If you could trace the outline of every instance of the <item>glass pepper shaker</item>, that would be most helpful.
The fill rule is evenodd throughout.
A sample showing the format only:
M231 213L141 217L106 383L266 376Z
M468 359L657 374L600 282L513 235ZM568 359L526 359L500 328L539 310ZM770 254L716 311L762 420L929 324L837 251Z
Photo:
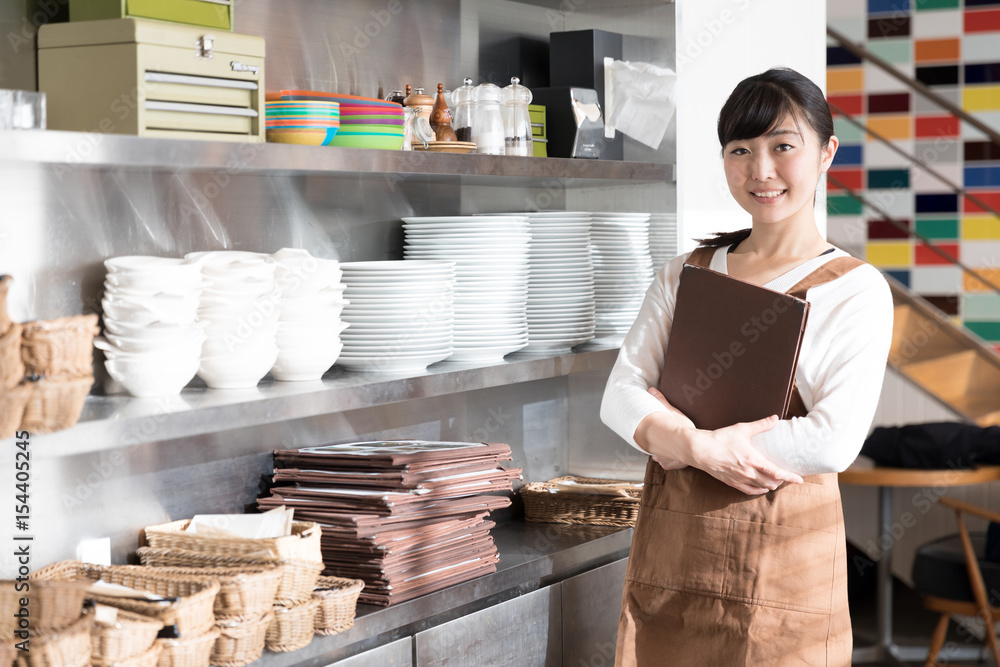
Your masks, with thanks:
M476 87L476 101L473 114L472 131L472 140L477 146L477 153L481 154L500 155L505 155L505 146L504 127L500 109L500 88L492 83L484 83Z
M475 87L471 78L464 78L464 85L455 90L452 95L455 106L455 112L452 124L457 136L457 140L463 142L473 142L471 129L475 99Z
M532 99L532 95L529 89L521 85L518 77L512 77L510 85L502 89L501 93L502 101L502 113L505 137L505 155L528 156L533 156L533 144L531 123L528 106Z

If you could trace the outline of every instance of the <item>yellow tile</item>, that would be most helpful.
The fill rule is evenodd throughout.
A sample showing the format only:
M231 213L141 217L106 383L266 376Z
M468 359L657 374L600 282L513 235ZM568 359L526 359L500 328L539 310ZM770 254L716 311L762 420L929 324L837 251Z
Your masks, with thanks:
M981 111L996 110L1000 109L1000 86L977 86L975 87L966 87L963 92L963 108L967 111Z
M880 115L869 115L867 121L868 127L883 137L890 139L909 139L912 135L912 117L907 114L902 114ZM875 141L873 137L869 136L869 141Z
M859 92L864 90L864 71L862 67L842 68L829 68L827 71L827 90L828 94L837 93L842 93Z
M962 239L988 239L990 240L1000 239L1000 218L992 216L964 216L962 219Z
M879 267L908 267L913 263L911 242L872 242L867 244L867 262Z
M963 286L965 292L986 292L992 290L983 283L968 274L963 272ZM1000 286L1000 268L976 267L971 267L985 279L995 285Z

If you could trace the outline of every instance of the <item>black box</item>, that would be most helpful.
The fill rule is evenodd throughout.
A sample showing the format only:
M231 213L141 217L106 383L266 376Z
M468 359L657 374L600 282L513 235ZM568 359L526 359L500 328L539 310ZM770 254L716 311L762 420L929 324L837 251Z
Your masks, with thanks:
M623 35L601 30L590 29L582 30L550 33L549 62L549 87L572 87L591 88L597 91L599 101L602 111L606 110L604 78L604 57L610 57L616 60L623 60ZM607 139L602 155L602 159L623 159L623 135L617 131L614 139Z

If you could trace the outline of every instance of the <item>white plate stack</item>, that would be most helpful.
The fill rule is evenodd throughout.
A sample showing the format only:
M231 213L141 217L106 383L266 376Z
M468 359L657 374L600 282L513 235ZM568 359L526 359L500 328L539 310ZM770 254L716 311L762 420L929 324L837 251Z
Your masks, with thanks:
M107 272L103 301L104 337L95 340L95 346L105 352L105 366L112 378L118 382L133 396L144 397L177 395L197 373L205 332L196 321L202 288L202 277L199 264L180 259L144 256L124 256L105 260Z
M530 237L528 224L524 216L451 216L447 217L403 217L405 241L404 256L408 261L430 259L453 261L455 265L454 322L453 354L448 361L485 364L501 362L504 356L528 345L528 324L525 305L528 285L528 258Z
M276 381L305 381L318 380L336 362L342 347L340 334L348 325L341 320L341 313L347 302L343 297L345 286L341 281L342 272L338 260L314 258L307 250L286 248L271 255L285 270L278 279L277 286L281 293L281 307L276 338L278 355L271 372Z
M653 278L653 266L649 248L649 213L593 213L591 221L591 245L596 291L596 337L603 343L620 344L636 318L646 291Z
M210 388L221 389L253 388L268 373L279 355L276 340L280 311L280 293L277 289L276 274L279 264L265 254L239 251L193 252L186 257L200 261L205 284L198 313L199 320L206 323L206 336L198 374Z
M677 213L651 213L650 218L649 235L649 245L654 271L658 271L661 267L678 254L677 231Z
M421 372L429 365L449 357L453 351L454 293L455 267L453 262L428 260L376 261L341 263L346 288L344 294L349 304L344 307L342 317L350 327L340 335L344 345L336 364L350 370L389 373Z
M529 351L551 353L565 351L592 338L595 330L595 294L593 269L589 247L590 214L585 212L544 211L527 214L531 231L531 242L527 304Z

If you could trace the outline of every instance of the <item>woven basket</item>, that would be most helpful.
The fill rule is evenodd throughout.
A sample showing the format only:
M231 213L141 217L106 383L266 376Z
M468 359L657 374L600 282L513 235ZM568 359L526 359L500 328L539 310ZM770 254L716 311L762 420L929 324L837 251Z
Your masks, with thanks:
M93 339L100 332L97 325L98 317L95 313L26 323L22 334L21 353L28 374L42 376L51 380L69 380L93 375Z
M222 556L247 556L266 559L323 562L320 542L321 528L313 522L293 522L291 535L274 538L260 539L238 538L223 538L185 532L190 520L178 520L170 523L147 527L145 533L148 546L155 548L178 549Z
M8 292L13 280L10 275L0 275L0 335L5 334L12 323L9 317L7 304Z
M117 610L117 617L113 626L96 621L94 613L87 614L94 622L91 631L91 660L95 663L109 664L133 658L149 652L164 624L156 619L122 610Z
M33 387L32 393L27 402L22 419L21 428L33 434L40 433L49 433L69 428L77 422L82 411L86 397L94 383L93 375L80 378L65 380L50 380L46 379L31 383Z
M21 343L22 325L7 320L6 331L0 335L0 392L7 390L19 384L24 377L26 370L21 357Z
M273 612L269 611L257 619L235 623L222 623L215 625L220 634L214 645L210 658L211 664L217 667L240 667L248 664L260 658L264 650L266 637L273 618Z
M158 643L154 643L148 649L141 653L124 659L112 662L100 662L92 659L91 667L157 667L161 655L163 651L163 646Z
M288 652L298 650L308 645L312 640L314 633L314 619L320 600L315 597L292 606L275 606L273 619L267 629L266 640L267 649L274 652Z
M26 406L34 391L34 383L25 382L7 390L0 390L0 439L7 438L15 436L22 422Z
M42 634L30 640L30 651L18 651L17 667L87 667L90 663L91 648L90 637L90 628L91 618L82 617L68 627L56 632Z
M52 581L27 581L29 591L18 591L18 581L1 581L0 586L0 641L14 638L18 619L13 615L19 611L21 598L28 598L30 621L29 632L40 633L57 631L69 626L79 619L82 613L86 586L76 582Z
M179 639L158 639L156 643L161 647L162 651L156 667L208 667L214 644L219 636L219 628L212 627L205 634Z
M335 577L319 577L313 595L313 600L319 600L313 619L314 633L322 635L332 635L346 630L352 627L355 619L357 600L364 585L363 580Z
M132 566L101 566L71 561L63 561L38 570L32 577L39 579L73 580L94 582L100 579L106 582L178 599L168 605L150 601L88 595L97 602L154 618L162 622L164 626L176 626L178 637L199 636L209 630L214 623L213 604L220 587L218 582L205 579L181 578L173 575L149 573L148 569Z
M251 557L214 555L178 549L157 549L150 547L142 547L136 551L144 565L161 567L258 569L277 566L281 569L281 576L273 600L273 604L292 604L307 599L311 596L320 572L325 568L322 562L286 560L273 560Z
M641 486L633 482L569 476L564 476L540 483L531 483L518 490L524 502L525 520L534 522L620 526L634 526L639 510L641 495ZM560 482L571 482L577 485L592 485L594 493L586 493L586 488L568 491L560 487Z

